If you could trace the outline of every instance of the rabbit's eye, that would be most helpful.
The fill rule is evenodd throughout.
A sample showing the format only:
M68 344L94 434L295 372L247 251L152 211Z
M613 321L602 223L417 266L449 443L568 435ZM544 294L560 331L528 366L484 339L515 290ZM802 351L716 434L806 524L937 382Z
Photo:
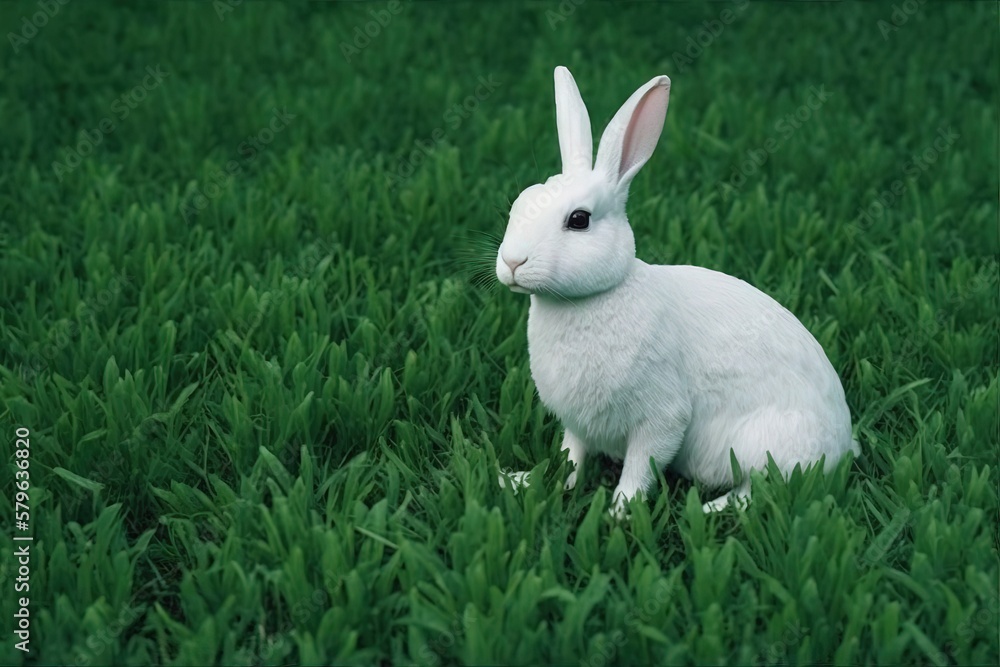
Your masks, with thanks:
M567 228L575 230L584 230L588 229L591 215L590 212L583 210L575 210L570 215L567 221Z

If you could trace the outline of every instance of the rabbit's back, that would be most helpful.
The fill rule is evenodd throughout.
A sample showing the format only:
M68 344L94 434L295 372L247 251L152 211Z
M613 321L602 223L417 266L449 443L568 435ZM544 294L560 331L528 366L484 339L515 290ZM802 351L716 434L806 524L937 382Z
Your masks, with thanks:
M672 466L680 473L710 484L731 484L729 449L733 448L744 469L764 467L768 450L783 470L818 460L824 453L830 466L852 447L850 417L840 379L821 346L795 316L768 295L735 277L695 266L650 267L675 296L685 374L690 388L692 413L684 444Z
M672 317L684 361L684 368L693 392L702 402L725 401L750 407L759 405L800 406L802 401L814 398L822 403L844 401L842 385L823 348L794 315L768 295L738 278L705 268L690 266L648 266L654 281L670 294L673 310Z

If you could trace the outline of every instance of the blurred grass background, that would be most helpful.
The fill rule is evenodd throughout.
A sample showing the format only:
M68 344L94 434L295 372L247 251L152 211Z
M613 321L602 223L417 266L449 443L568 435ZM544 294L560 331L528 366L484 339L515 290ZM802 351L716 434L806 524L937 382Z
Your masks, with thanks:
M24 655L7 629L0 640L3 664L231 664L770 663L996 664L998 658L997 475L998 430L997 11L995 3L606 3L275 3L222 1L214 3L4 3L0 15L8 43L0 52L0 201L2 445L13 497L15 428L31 429L31 653ZM632 90L661 72L672 78L671 106L658 151L633 184L629 211L641 259L708 266L742 277L782 301L815 333L843 378L864 456L835 472L761 481L748 512L704 517L693 485L667 473L650 502L621 525L605 516L614 465L593 466L575 491L564 494L559 425L538 404L527 363L525 298L486 287L509 204L521 189L558 170L551 76L558 63L575 73L598 133ZM16 609L13 507L0 512L0 609L7 628ZM517 495L495 484L495 467L535 468L538 484Z

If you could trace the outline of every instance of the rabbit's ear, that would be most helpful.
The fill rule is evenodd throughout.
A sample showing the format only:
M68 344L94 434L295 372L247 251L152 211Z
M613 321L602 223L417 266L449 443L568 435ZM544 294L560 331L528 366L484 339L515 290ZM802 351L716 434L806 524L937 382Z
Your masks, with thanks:
M603 134L599 148L595 168L605 172L610 182L617 187L626 189L634 176L652 155L663 128L669 100L670 79L666 76L658 76L637 90L616 113Z
M557 127L562 163L563 174L591 170L593 158L593 140L589 115L573 76L567 68L559 66L554 71Z

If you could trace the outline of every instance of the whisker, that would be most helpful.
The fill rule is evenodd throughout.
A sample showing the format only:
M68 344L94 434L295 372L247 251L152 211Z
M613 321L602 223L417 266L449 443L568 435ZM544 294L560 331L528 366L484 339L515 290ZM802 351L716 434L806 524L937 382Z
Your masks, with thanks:
M568 297L563 295L562 293L556 292L558 297L565 303L568 304L573 304L572 300Z
M490 298L499 286L496 276L496 255L501 239L501 233L493 230L465 230L457 242L453 256L449 261L455 272L461 275L473 289Z
M571 304L572 300L566 296L556 289L549 287L539 291L541 293L554 296L563 302L567 304Z

